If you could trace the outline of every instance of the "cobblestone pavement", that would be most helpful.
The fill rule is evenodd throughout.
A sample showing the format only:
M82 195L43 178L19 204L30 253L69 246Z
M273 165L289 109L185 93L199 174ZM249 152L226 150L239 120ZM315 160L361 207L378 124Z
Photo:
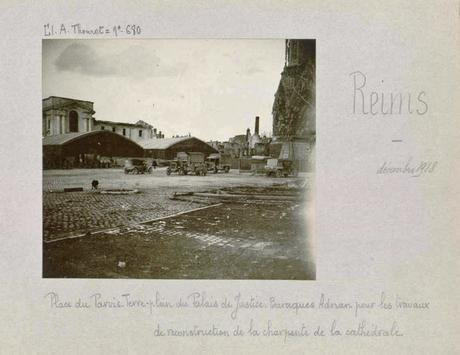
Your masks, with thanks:
M111 169L77 170L65 171L45 171L43 178L43 224L44 232L43 257L43 277L187 279L285 279L310 280L315 278L315 267L311 237L306 232L305 213L308 202L304 199L296 199L296 186L305 184L308 190L311 179L307 176L300 179L279 179L234 172L205 176L175 176L167 177L164 170L159 169L150 175L125 175L121 170ZM140 193L128 195L108 195L90 191L92 179L98 179L102 189L137 189ZM208 193L196 195L181 194L178 200L169 199L175 193L191 192L219 192L210 198ZM65 187L84 187L82 192L62 192ZM275 197L263 200L267 193ZM229 194L233 194L233 198L228 199ZM249 193L252 198L245 198Z
M45 240L51 240L69 235L81 233L125 225L130 225L158 218L193 209L204 204L171 200L165 195L158 194L153 191L143 191L137 194L125 195L107 195L89 192L49 193L45 192L43 196L43 203L44 211L43 220L44 236Z
M48 241L76 234L83 234L109 228L131 225L161 217L168 216L206 205L204 201L174 201L169 198L174 192L201 191L217 188L227 188L237 186L270 186L276 183L288 183L294 179L276 179L233 172L226 174L211 174L205 177L195 176L180 176L174 175L168 178L164 169L157 169L153 174L143 175L126 175L119 169L77 169L73 170L45 170L43 176L43 228L44 240ZM129 195L106 195L93 192L90 189L92 179L98 179L101 189L137 189L140 193ZM65 187L84 187L84 192L62 192Z
M200 279L293 279L306 280L315 278L315 269L311 242L305 230L303 217L305 206L291 202L275 203L226 203L163 220L113 229L105 233L76 239L64 240L44 245L44 277L78 277Z

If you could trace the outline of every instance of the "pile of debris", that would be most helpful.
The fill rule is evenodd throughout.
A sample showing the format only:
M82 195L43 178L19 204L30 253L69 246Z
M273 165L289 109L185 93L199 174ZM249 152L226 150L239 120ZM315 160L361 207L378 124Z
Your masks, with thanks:
M304 189L299 187L286 184L281 184L268 187L250 187L246 186L226 188L199 192L187 192L181 193L175 192L169 199L192 202L207 203L238 203L277 204L285 202L303 202L306 198L306 194Z

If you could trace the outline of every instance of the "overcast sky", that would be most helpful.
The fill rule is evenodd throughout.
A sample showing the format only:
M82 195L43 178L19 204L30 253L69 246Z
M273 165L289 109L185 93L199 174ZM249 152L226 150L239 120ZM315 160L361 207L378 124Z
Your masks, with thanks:
M254 116L260 116L260 132L272 133L272 105L284 63L284 40L117 40L43 40L43 98L50 96L62 96L94 102L95 119L135 123L140 118L164 132L166 137L191 133L192 135L205 140L225 140L237 134L245 134L247 127L254 131Z

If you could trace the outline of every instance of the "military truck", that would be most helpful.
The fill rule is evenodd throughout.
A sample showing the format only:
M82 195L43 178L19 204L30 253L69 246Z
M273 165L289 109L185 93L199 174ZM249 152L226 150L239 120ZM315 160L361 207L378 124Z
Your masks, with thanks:
M292 176L298 176L298 171L295 166L294 161L287 159L280 159L274 158L272 159L268 159L265 167L265 171L267 176L285 177Z
M208 171L213 171L211 172L218 173L219 171L223 171L227 174L230 170L231 165L225 162L228 158L228 156L218 153L212 153L214 154L210 154L206 160L207 168Z
M153 169L152 165L147 164L149 163L143 159L138 159L130 158L125 161L124 169L124 173L127 174L139 174L152 173Z
M170 163L166 171L167 175L171 175L172 173L176 173L180 175L194 174L195 175L203 175L203 176L207 174L207 166L206 166L204 153L198 152L179 152L174 160L170 161Z

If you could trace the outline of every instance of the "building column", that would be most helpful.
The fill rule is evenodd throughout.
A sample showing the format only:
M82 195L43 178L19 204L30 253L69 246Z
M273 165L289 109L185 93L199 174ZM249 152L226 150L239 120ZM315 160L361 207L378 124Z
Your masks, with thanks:
M64 132L67 133L69 132L69 112L65 112L64 119Z
M50 119L50 133L51 135L55 135L56 133L56 119L54 118L58 117L56 115L52 115L49 119Z

